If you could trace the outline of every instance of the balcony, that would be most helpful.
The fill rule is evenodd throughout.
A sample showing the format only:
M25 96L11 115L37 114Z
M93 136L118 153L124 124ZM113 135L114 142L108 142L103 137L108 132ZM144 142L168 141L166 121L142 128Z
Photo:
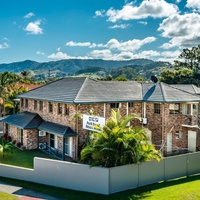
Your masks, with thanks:
M183 115L182 124L183 127L196 128L200 127L197 125L199 124L199 120L200 120L197 115Z

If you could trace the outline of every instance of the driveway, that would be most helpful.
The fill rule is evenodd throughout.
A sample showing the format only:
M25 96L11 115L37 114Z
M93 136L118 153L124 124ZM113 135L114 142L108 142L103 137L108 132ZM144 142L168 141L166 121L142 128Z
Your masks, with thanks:
M17 186L11 185L7 183L0 181L0 192L4 192L15 195L19 197L18 200L65 200L59 198L47 195L36 191L21 187Z

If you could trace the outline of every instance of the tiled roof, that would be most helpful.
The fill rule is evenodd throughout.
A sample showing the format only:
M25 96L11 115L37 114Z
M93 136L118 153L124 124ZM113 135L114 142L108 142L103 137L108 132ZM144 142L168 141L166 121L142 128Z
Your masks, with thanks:
M38 127L42 122L44 120L36 113L25 112L27 111L19 113L12 115L11 115L4 119L2 121L8 124L10 124L22 129L34 129Z
M40 100L44 100L56 102L70 103L81 104L88 103L113 102L134 101L167 102L181 102L196 101L200 101L200 97L196 95L198 87L190 85L180 87L178 86L170 85L163 83L141 83L134 81L99 81L88 78L81 77L77 78L70 77L68 78L64 78L41 87L19 95L19 98L23 98ZM189 92L190 88L192 87L195 92Z
M195 94L200 94L200 88L192 84L172 84L174 85L170 85L174 87L190 93Z
M77 134L77 133L73 131L70 127L54 123L45 121L43 122L42 122L38 128L40 130L55 134L58 134L64 136L76 136Z

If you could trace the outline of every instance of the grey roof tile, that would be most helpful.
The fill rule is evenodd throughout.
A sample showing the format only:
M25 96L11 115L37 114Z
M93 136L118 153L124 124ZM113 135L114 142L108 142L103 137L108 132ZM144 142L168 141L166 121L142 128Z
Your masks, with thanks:
M36 128L42 123L43 119L36 113L32 113L25 111L26 112L16 113L18 114L11 115L4 119L2 121L8 124L10 124L22 129L34 129Z
M46 121L45 121L43 122L42 122L38 128L40 130L42 130L50 133L57 134L64 136L76 136L77 134L77 133L73 131L70 127L54 123Z
M78 104L91 103L117 102L122 102L127 101L131 102L135 101L168 102L175 102L200 101L200 97L196 96L198 89L196 86L190 85L188 86L184 85L180 86L174 85L170 85L162 83L141 83L134 81L99 81L88 78L80 77L78 78L71 77L67 78L64 78L41 87L22 94L17 97L24 98L57 102L72 103Z

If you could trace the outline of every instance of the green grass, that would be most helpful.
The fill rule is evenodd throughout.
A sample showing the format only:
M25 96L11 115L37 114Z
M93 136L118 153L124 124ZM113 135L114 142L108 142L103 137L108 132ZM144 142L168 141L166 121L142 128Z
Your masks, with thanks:
M54 159L53 157L47 154L46 154L39 150L21 150L15 147L13 147L13 153L5 154L5 155L4 159L0 153L0 163L5 164L17 166L28 168L33 168L33 163L34 157L38 157ZM0 140L0 145L1 143L1 138Z
M19 198L11 194L3 193L5 192L0 192L0 199L3 200L16 200Z
M154 184L118 193L110 195L105 195L95 194L70 190L49 186L23 181L16 180L0 177L0 181L5 181L12 184L28 188L42 192L53 196L70 200L94 199L97 200L139 200L141 199L148 200L200 200L200 175L195 175L197 176L192 176L188 178L183 178L166 182Z

